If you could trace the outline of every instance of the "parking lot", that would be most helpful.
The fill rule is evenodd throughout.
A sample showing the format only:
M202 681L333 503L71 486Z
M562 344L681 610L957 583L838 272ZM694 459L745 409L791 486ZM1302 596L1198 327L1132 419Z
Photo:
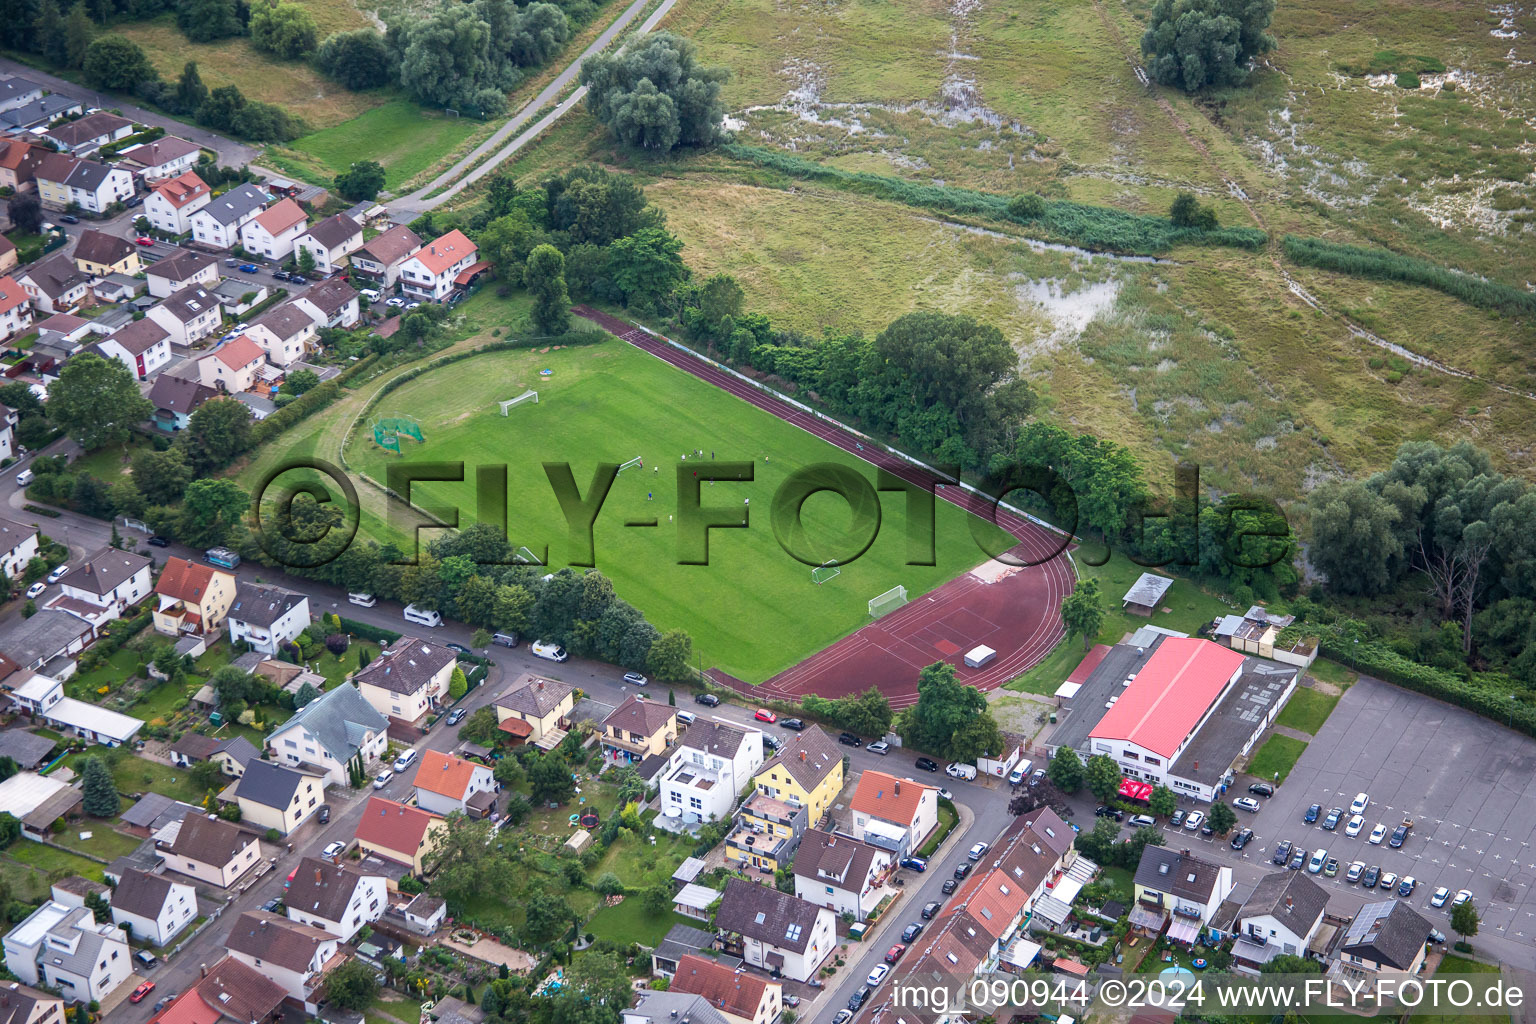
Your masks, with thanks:
M1429 907L1434 888L1471 889L1482 920L1480 933L1536 946L1536 742L1457 708L1366 678L1349 688L1277 793L1255 815L1238 811L1239 825L1254 828L1256 839L1240 854L1223 839L1211 841L1180 831L1181 840L1225 857L1246 862L1259 871L1277 870L1269 861L1277 843L1286 839L1310 853L1321 847L1340 862L1337 878L1313 877L1340 898L1333 909L1349 909L1369 899L1387 898L1381 889L1369 890L1345 881L1346 868L1356 859L1419 882L1409 902L1450 938L1449 909ZM1416 823L1400 849L1367 843L1371 830L1380 821L1390 831L1407 817ZM1344 829L1351 800L1363 790L1371 799L1359 837L1347 838ZM1333 806L1346 809L1336 832L1321 829L1323 818ZM1323 805L1317 824L1307 825L1302 819L1310 803ZM1240 778L1227 799L1245 794L1247 780Z

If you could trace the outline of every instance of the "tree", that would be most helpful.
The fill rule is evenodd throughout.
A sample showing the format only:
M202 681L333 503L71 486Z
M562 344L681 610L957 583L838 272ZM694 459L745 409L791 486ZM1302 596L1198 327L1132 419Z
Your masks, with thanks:
M667 151L677 146L697 147L712 144L718 136L725 109L719 92L729 73L723 68L705 68L698 63L694 43L668 32L647 35L641 42L615 54L600 54L585 61L581 71L581 83L588 87L588 108L622 143L639 148Z
M126 442L133 427L153 413L153 405L141 395L132 372L122 362L85 352L67 362L49 392L48 413L51 420L88 451Z
M29 41L29 48L36 49L53 63L63 63L67 58L66 40L63 29L63 15L57 0L39 0L33 25L34 38Z
M1452 907L1450 915L1450 926L1464 940L1475 936L1478 932L1480 924L1480 917L1473 902L1469 900Z
M1069 747L1059 747L1047 766L1047 775L1056 788L1065 794L1072 794L1081 789L1085 780L1085 773L1083 765L1077 753Z
M1224 835L1237 823L1235 811L1226 803L1216 801L1208 813L1208 823L1215 834Z
M650 672L663 682L680 682L692 679L693 650L691 636L680 628L663 632L650 647L648 665Z
M206 793L223 789L227 780L224 775L220 763L208 760L204 760L191 765L187 770L188 777L197 791Z
M134 455L132 463L132 479L147 501L152 504L170 504L179 500L195 474L184 453L180 448L174 446L163 452L144 450Z
M621 292L625 305L655 306L687 278L688 270L680 255L683 245L682 241L661 228L644 228L630 236L616 240L609 248L609 273L615 285Z
M121 800L111 773L100 757L93 755L85 759L81 769L83 808L84 812L93 817L106 819L115 817L120 812Z
M250 507L250 496L233 481L225 478L213 479L204 478L193 481L185 491L183 525L186 542L198 547L224 544Z
M319 377L313 370L301 369L287 375L284 385L284 391L296 395L302 395L311 390L320 383Z
M248 26L252 45L256 48L284 59L293 60L300 58L315 50L318 39L318 31L314 19L304 7L289 0L277 0L277 2L259 2L251 6Z
M564 278L564 256L553 246L544 243L533 249L528 258L523 274L524 283L534 300L533 321L539 330L546 335L562 334L569 329L569 299Z
M459 735L462 739L483 746L494 747L498 738L498 723L494 707L482 707L471 713L460 728Z
M918 703L896 717L895 728L908 746L950 757L956 736L973 720L987 714L985 697L978 690L958 680L954 666L943 662L936 662L922 669L918 681Z
M1061 615L1069 636L1078 635L1082 637L1085 650L1089 649L1101 630L1107 614L1102 604L1099 580L1090 577L1078 581L1073 591L1062 599Z
M586 951L575 955L567 972L568 988L593 1004L616 1008L628 1006L632 995L630 979L624 959L618 954L611 952Z
M139 46L121 35L107 34L93 40L83 54L81 67L85 80L95 88L125 91L131 91L141 82L155 78L156 74L146 55Z
M294 696L294 706L296 710L302 708L318 697L320 694L319 690L310 683L305 682L300 688Z
M1092 755L1086 763L1084 776L1086 784L1095 797L1102 803L1107 803L1117 797L1122 776L1119 768L1115 761L1106 755Z
M1044 199L1036 193L1021 193L1010 199L1007 208L1009 215L1017 221L1027 221L1039 219L1046 213L1046 205Z
M563 757L551 752L544 755L535 762L528 774L531 798L535 804L553 803L558 804L568 802L574 795L574 783L568 765Z
M532 252L547 236L533 225L525 211L518 210L493 220L482 229L476 239L482 257L492 263L501 279L511 285L522 282L527 262Z
M588 164L575 167L545 180L542 185L544 203L543 226L568 238L573 246L588 244L605 247L620 238L632 235L645 228L664 226L664 217L658 209L649 205L642 188L628 175L619 174L595 165Z
M1319 961L1312 958L1293 954L1280 954L1270 959L1260 967L1260 974L1298 974L1319 973L1323 972L1323 964Z
M546 890L533 892L525 901L525 926L529 934L538 940L548 940L553 938L573 920L574 910L559 896Z
M64 22L66 61L69 67L80 67L87 49L94 36L95 28L83 2L76 2Z
M309 273L314 271L316 267L316 261L312 250L307 247L298 247L296 251L295 263L298 270L302 273Z
M252 419L249 408L231 396L207 400L191 414L187 428L177 437L176 444L185 453L193 469L200 475L224 468L235 458L250 448Z
M1197 200L1190 192L1180 191L1171 205L1169 217L1173 225L1182 227L1192 225L1198 212L1199 206Z
M364 28L328 36L315 55L315 64L321 72L351 90L359 91L376 88L389 84L393 76L388 49L382 36L372 29Z
M1177 808L1177 795L1167 786L1159 785L1154 787L1153 791L1149 799L1149 810L1153 815L1163 817L1170 817Z
M180 111L190 114L195 114L209 98L209 90L202 81L195 61L189 61L185 64L177 85L176 104Z
M656 883L646 888L641 895L642 907L648 915L655 917L666 913L673 905L671 889L664 883Z
M356 958L348 958L326 975L326 992L328 1001L345 1010L360 1011L371 1003L377 991L378 985L375 970Z
M1275 7L1274 0L1156 0L1140 45L1143 54L1149 58L1147 69L1154 81L1192 93L1210 87L1236 86L1246 81L1252 59L1275 48L1275 39L1267 32Z
M0 812L0 849L4 849L19 838L21 833L21 821L9 812ZM0 894L4 893L4 883L0 883Z
M20 770L18 765L13 758L6 756L0 756L0 782L15 776Z
M489 646L492 641L492 634L487 630L483 628L479 628L474 631L471 638L471 645L474 647L484 648Z
M182 0L176 8L176 18L178 27L192 43L205 43L242 34L243 27L234 0Z
M464 696L468 690L468 683L462 668L456 665L452 672L450 680L449 693L450 698L456 701Z
M384 187L386 178L384 170L378 162L366 160L353 163L348 171L336 176L335 187L341 197L352 202L372 201Z
M952 734L945 754L952 760L965 763L974 763L983 756L996 756L1002 752L1004 745L1002 734L990 711L983 711L960 725Z
M11 198L9 205L10 217L15 228L26 233L33 234L39 233L43 222L42 210L38 196L32 192L18 194Z

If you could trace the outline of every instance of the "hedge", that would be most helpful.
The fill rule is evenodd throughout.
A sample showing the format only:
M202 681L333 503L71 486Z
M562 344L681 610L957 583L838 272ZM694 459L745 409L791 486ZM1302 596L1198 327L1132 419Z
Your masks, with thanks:
M1360 277L1414 284L1434 289L1475 307L1510 314L1536 314L1536 294L1450 268L1383 249L1358 247L1286 234L1282 243L1286 256L1295 263Z
M1178 244L1208 244L1255 250L1261 248L1269 238L1264 232L1249 228L1220 228L1209 230L1176 226L1166 218L1061 200L1044 199L1044 213L1037 218L1015 216L1008 208L1013 197L952 186L920 183L897 177L842 170L775 150L729 143L721 148L729 155L800 179L821 181L843 189L925 209L984 217L998 221L1042 225L1052 234L1087 248L1146 255L1161 253Z
M339 397L346 382L370 368L379 357L375 354L368 354L339 375L318 385L294 401L253 426L251 433L251 448L257 447L277 437L284 431L331 404Z
M1404 688L1459 706L1531 736L1536 736L1536 707L1519 701L1509 691L1479 685L1474 681L1465 680L1453 673L1416 662L1398 653L1378 640L1361 640L1334 625L1309 624L1305 628L1318 636L1321 653L1336 661L1353 665L1357 671L1377 677Z
M398 639L404 634L341 616L339 620L343 630L357 637L386 645Z

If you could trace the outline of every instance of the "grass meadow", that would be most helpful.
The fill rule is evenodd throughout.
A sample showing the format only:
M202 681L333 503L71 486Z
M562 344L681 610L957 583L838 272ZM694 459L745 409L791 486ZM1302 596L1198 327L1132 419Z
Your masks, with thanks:
M372 160L380 163L386 171L386 188L395 190L435 165L487 126L475 119L450 117L437 111L428 111L404 98L391 100L348 120L301 137L285 147L270 147L264 157L284 170L314 181L327 181L350 168L355 161Z

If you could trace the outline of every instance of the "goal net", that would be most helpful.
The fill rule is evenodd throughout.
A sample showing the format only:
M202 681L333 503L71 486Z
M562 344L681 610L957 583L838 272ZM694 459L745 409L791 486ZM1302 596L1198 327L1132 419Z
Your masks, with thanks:
M507 416L511 407L524 401L531 399L536 405L538 402L538 392L534 390L529 390L512 399L504 400L499 402L501 414Z
M869 615L877 618L907 603L908 597L904 586L899 585L868 601Z
M830 560L825 563L812 569L811 574L812 583L819 585L835 577L841 573L836 560Z
M512 556L515 563L529 565L541 565L545 564L542 559L533 552L527 546L519 546Z
M640 456L622 463L618 468L618 473L630 468L643 468L643 460Z

